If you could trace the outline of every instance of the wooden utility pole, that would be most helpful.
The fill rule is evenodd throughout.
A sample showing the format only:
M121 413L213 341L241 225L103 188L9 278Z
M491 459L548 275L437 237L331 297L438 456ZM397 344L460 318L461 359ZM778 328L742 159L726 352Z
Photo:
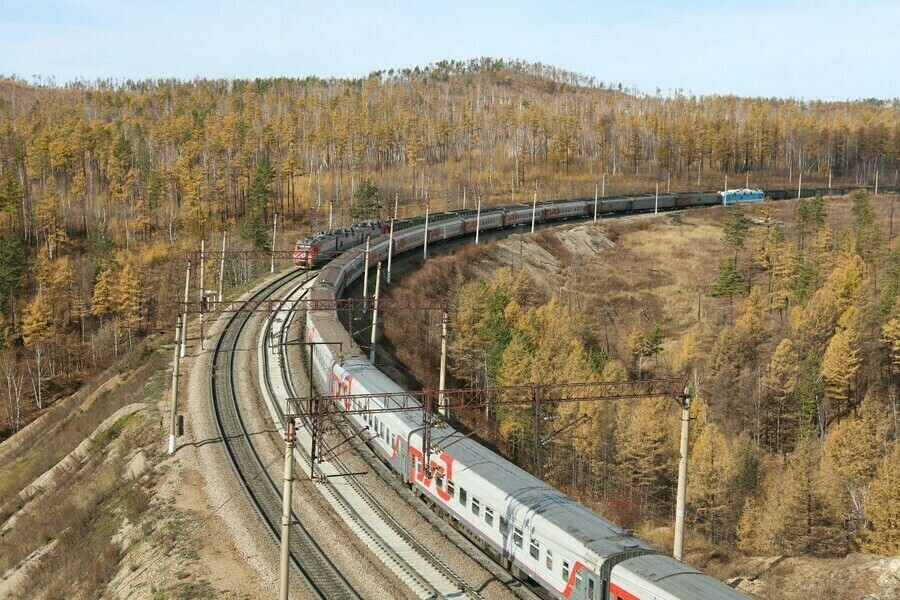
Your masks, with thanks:
M289 600L289 567L290 545L290 530L292 511L292 485L294 480L293 471L293 451L295 431L295 419L289 418L286 423L285 436L283 495L283 508L281 526L281 543L279 587L279 600Z
M393 218L390 223L389 238L389 242L387 262L387 267L386 280L389 285L391 276L391 270L393 247L393 241L395 220Z
M275 254L276 248L277 226L278 216L275 212L273 222L273 233L271 255L270 274L273 274L275 269Z
M380 291L381 270L382 268L380 260L377 265L376 276L373 311L370 342L370 360L374 365L375 359L375 345L377 337L378 306Z
M423 252L423 260L427 260L428 239L429 215L430 208L428 202L426 202L425 221L424 229Z
M187 326L187 316L189 297L190 283L191 261L188 259L187 264L184 297L184 309L181 324L181 343L180 356L182 357L186 356L187 334L186 336Z
M673 557L681 562L683 556L683 543L688 462L689 429L690 417L690 396L686 396L682 401L680 454L677 489L676 514Z
M227 230L223 230L222 247L222 252L220 260L219 278L218 287L218 302L223 302L223 288L225 264L225 258L227 234Z
M534 194L533 201L532 220L531 225L531 233L534 233L535 229L536 214L537 192L537 183L535 182Z
M446 385L447 342L448 332L448 314L445 310L442 315L441 353L440 364L439 387L439 399L438 404L440 413L446 418L450 415L447 404L445 400L444 392Z
M173 366L170 415L170 430L168 446L168 453L173 455L176 449L177 420L178 386L180 363L179 336L181 328L181 319L180 315L176 317L176 341L174 345L173 358Z

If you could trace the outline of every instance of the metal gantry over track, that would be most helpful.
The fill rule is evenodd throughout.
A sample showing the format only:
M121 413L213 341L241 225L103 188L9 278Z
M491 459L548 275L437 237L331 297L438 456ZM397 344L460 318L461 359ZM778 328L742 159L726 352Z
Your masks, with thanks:
M311 397L289 398L287 419L298 418L309 423L313 437L311 460L320 461L324 458L316 452L321 446L324 419L333 415L347 416L392 413L413 413L421 415L424 462L428 469L433 446L432 430L435 425L446 419L449 413L466 409L482 409L495 410L499 407L533 407L533 430L537 475L541 477L542 422L545 408L567 403L595 402L624 399L664 398L676 400L682 408L689 398L686 378L672 378L608 382L561 383L413 391L390 393L322 395L315 394ZM580 415L553 434L558 434L584 420L587 415Z

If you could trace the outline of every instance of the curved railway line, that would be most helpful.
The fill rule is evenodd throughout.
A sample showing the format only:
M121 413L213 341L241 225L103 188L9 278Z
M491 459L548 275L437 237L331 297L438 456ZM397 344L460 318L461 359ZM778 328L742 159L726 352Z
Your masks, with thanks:
M229 318L213 349L213 363L214 373L210 380L212 405L216 425L236 475L265 524L276 540L280 539L280 526L282 496L254 444L246 427L240 410L234 376L234 361L238 343L251 315L246 313L236 313ZM295 569L302 574L310 596L324 600L339 599L361 600L360 595L321 549L306 529L292 516L290 559ZM292 281L301 277L308 279L315 275L293 271L280 277L254 294L252 299L268 298Z
M343 485L339 487L327 485L320 487L320 492L327 496L340 515L356 534L382 557L383 561L422 598L463 597L482 598L477 592L424 546L380 505L378 501L356 478L338 457L327 461L337 469L333 475L341 475ZM283 403L286 397L296 395L287 357L284 351L286 339L298 301L305 295L301 284L281 300L273 315L267 319L262 338L267 348L274 348L279 362L277 371L273 370L269 351L261 351L261 382L266 388L270 403L276 414L276 419L283 425ZM307 452L295 452L301 463L308 469L310 464ZM282 394L277 393L273 380L273 371L278 373ZM274 322L280 323L276 338L272 335ZM397 540L390 540L393 533L402 541L398 550ZM333 450L325 441L324 452Z
M309 292L306 284L316 277L317 272L291 270L251 294L250 300L276 300L277 308L263 320L260 338L250 337L251 314L238 312L228 318L214 346L210 389L214 419L235 474L275 540L280 540L281 492L256 446L242 416L235 379L235 355L241 338L253 339L249 347L259 344L259 386L275 424L283 429L284 404L287 397L298 397L288 351L288 336L301 299ZM480 591L468 583L402 524L358 478L330 444L324 440L323 454L333 455L322 464L315 465L326 477L338 477L342 485L322 485L319 490L340 518L418 598L482 598ZM290 561L303 578L303 585L311 597L360 599L361 595L333 563L295 516L292 516ZM475 561L491 573L494 579L520 598L532 600L538 596L512 576L505 577L485 565L491 559L481 554ZM308 429L301 422L295 442L295 455L305 469L310 470L309 456L303 447L303 437L308 438ZM440 519L407 496L407 501L421 517ZM381 471L374 454L361 452L357 455L376 471ZM447 543L460 543L443 534ZM464 550L479 552L474 544ZM399 491L399 483L391 481L390 485ZM278 291L288 291L277 299Z

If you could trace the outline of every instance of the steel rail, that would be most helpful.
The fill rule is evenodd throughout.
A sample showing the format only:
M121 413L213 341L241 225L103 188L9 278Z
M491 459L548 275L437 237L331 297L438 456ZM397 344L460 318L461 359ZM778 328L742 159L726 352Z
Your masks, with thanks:
M211 399L217 427L235 473L266 526L276 540L280 540L281 495L252 441L240 413L234 379L234 358L238 340L250 318L250 314L234 314L229 320L216 343L213 355L214 374L211 380ZM340 598L360 599L359 594L324 553L306 529L293 516L291 535L291 562L302 575L313 596L325 600ZM308 275L304 272L291 271L255 293L255 297L269 295L295 278Z

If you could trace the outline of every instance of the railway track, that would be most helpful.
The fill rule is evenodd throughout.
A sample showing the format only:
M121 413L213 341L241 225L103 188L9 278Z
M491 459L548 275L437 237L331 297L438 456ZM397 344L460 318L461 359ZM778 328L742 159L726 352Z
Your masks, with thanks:
M420 598L481 598L481 594L470 586L436 555L418 541L415 535L402 526L350 472L340 459L333 458L317 465L317 470L329 477L340 477L341 485L321 485L320 491L350 529ZM260 382L269 395L269 406L275 420L283 424L284 398L296 395L284 347L297 302L305 293L300 286L284 298L266 325L264 332L265 344L260 344ZM309 469L308 446L308 430L300 429L297 436L299 461ZM331 451L326 442L324 453Z
M238 343L251 315L247 313L236 313L229 318L215 345L213 356L214 375L211 379L211 399L216 425L235 473L266 526L276 540L280 539L280 524L282 505L282 496L252 440L241 414L235 382L235 356ZM359 594L326 555L296 518L292 516L290 559L296 570L303 576L309 596L325 600L338 599L361 599ZM314 275L293 271L275 280L254 294L252 299L267 298L299 277L310 278Z

